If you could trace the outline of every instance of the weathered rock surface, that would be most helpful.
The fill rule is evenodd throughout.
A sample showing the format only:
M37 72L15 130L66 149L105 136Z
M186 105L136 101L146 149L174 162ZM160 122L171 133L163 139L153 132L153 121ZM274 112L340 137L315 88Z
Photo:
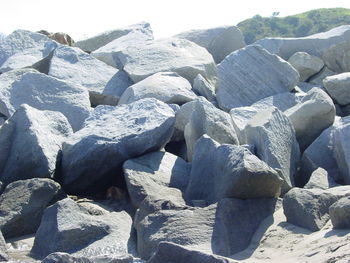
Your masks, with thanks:
M216 98L216 94L215 87L210 84L202 75L198 74L196 78L194 79L193 84L193 91L195 92L199 95L204 97L209 101L215 105L216 103L217 105Z
M346 41L338 43L336 43L324 52L322 58L329 69L335 72L341 73L344 72L349 72L350 70L350 61L349 63L350 57L349 53L350 51L350 42L349 37Z
M33 233L38 229L45 208L51 203L61 196L63 196L63 193L59 184L50 179L37 178L26 180L21 180L8 184L0 198L0 227L1 231L6 238L17 237Z
M227 111L235 107L248 106L261 99L280 93L292 90L296 85L299 78L298 72L288 63L277 56L271 54L259 46L253 45L239 50L230 54L218 66L218 81L217 98L220 108ZM267 75L271 77L266 78Z
M194 100L197 96L192 90L191 84L187 80L180 76L176 73L170 72L160 72L150 76L143 80L127 88L121 96L118 104L125 104L133 102L140 99L147 98L155 98L166 103L173 104L177 104L181 105L187 102Z
M180 33L174 37L183 38L189 40L201 46L206 48L212 55L216 63L220 63L225 57L231 53L236 50L244 47L245 44L243 35L237 26L226 26L225 27L221 27L206 29L192 30Z
M332 76L326 77L323 81L324 86L327 91L334 100L341 105L345 105L350 104L350 72L346 73L344 73Z
M66 253L60 252L52 253L45 258L44 259L41 263L132 263L134 259L130 256L118 256L108 255L108 247L104 250L106 250L107 255L95 256L76 256Z
M192 112L193 112L196 104L196 100L183 104L180 108L176 113L176 118L174 128L175 126L174 133L172 139L174 141L181 141L185 139L184 136L185 127L190 120Z
M342 198L329 207L329 211L330 217L334 228L350 228L350 196L348 196Z
M55 111L40 111L23 103L14 114L0 129L0 179L7 184L14 181L32 178L52 178L55 174L57 157L64 141L73 134L72 128L63 114Z
M319 72L323 67L324 66L324 62L319 58L315 56L313 56L305 52L297 52L291 56L288 60L288 61L298 72L300 76L299 80L302 82L307 80L312 76Z
M45 110L58 111L64 114L70 123L74 131L76 131L80 129L84 121L88 116L90 112L90 104L88 91L81 86L74 84L65 82L30 69L22 69L8 72L0 75L0 114L10 117L20 106L22 104L27 104L40 110Z
M70 192L82 192L95 189L97 183L101 187L113 178L121 167L122 163L126 160L143 154L147 152L159 150L169 141L172 135L175 118L174 110L166 104L155 99L151 98L137 101L130 104L121 105L117 107L107 106L98 106L88 119L86 120L85 125L81 130L77 132L64 143L62 151L62 182L65 189Z
M334 131L333 140L334 146L334 150L333 155L335 159L338 166L341 177L346 184L350 184L350 141L349 137L350 127L349 118L346 118L347 122L346 122L340 127Z
M0 262L7 261L9 260L9 258L7 254L7 252L6 243L1 231L0 232ZM1 38L0 41L1 43Z
M331 176L329 176L327 171L326 170L322 168L318 168L312 173L310 178L308 182L304 187L306 189L321 189L325 190L329 188L339 186L334 180Z

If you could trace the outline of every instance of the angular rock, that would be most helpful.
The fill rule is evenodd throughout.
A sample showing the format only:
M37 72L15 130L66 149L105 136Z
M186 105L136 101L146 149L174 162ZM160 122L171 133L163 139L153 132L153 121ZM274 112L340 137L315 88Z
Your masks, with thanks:
M350 184L350 141L349 137L350 129L350 124L348 121L347 123L340 128L339 128L334 131L334 135L333 140L334 149L333 155L335 159L338 166L341 177L346 184ZM349 118L346 119L349 120Z
M133 102L140 99L147 98L155 98L166 103L173 104L177 104L181 105L185 103L193 100L198 97L193 93L191 85L187 80L180 76L176 73L170 72L160 72L150 76L143 80L127 88L123 93L120 99L118 104L125 104Z
M132 46L116 54L125 71L135 83L138 82L155 73L163 71L172 71L177 73L192 83L196 76L200 74L204 77L211 83L215 85L216 79L216 66L212 57L207 50L199 46L194 43L184 39L170 38L156 40L142 44Z
M312 173L310 178L308 182L304 187L306 189L321 189L325 190L329 188L339 186L334 180L331 176L329 176L327 171L326 170L322 168L318 168Z
M297 52L291 56L288 60L288 61L298 72L300 76L299 80L302 82L307 80L312 76L319 72L323 67L324 66L324 62L319 58L315 56L309 55L308 53L304 52Z
M334 123L335 115L335 107L331 99L325 92L318 88L314 88L308 92L306 96L302 99L301 103L285 111L285 114L290 120L293 125L296 135L298 141L300 146L300 150L303 151L321 134L323 130L327 128Z
M322 70L318 73L310 78L308 82L311 84L322 86L323 86L323 81L326 77L335 75L338 74L332 71L326 66L324 66Z
M56 163L59 152L61 150L63 141L73 134L70 124L62 113L54 111L40 111L23 103L14 114L0 129L0 179L7 184L14 181L32 178L52 178L56 170Z
M54 252L65 252L77 256L83 256L92 257L104 255L104 248L111 250L114 256L126 256L128 253L128 244L132 227L132 219L125 211L119 212L109 212L103 209L99 215L93 215L85 208L79 205L69 198L66 198L47 208L44 213L39 229L36 233L33 247L31 253L36 257L43 258Z
M184 205L185 203L182 197L182 191L186 190L191 169L191 165L187 163L182 159L172 154L165 152L153 152L134 159L130 159L123 164L124 175L129 195L134 206L138 208L145 197L150 196L155 199L160 198L169 198L170 201Z
M185 139L184 137L184 133L185 127L189 121L191 117L191 115L194 110L196 104L196 100L183 104L180 108L176 113L176 118L174 128L174 133L172 139L174 141L181 141Z
M193 84L193 91L197 93L199 95L204 97L209 101L213 103L214 105L217 104L216 99L216 94L215 87L210 84L206 79L201 76L203 75L198 74L196 78L194 79Z
M107 254L107 255L88 257L90 256L74 256L67 253L57 252L49 255L40 263L132 263L134 259L130 256L117 256L109 255L109 253L114 253L112 252L108 252L108 246L105 250Z
M327 91L334 100L341 105L345 105L350 104L350 72L346 72L348 73L344 73L332 76L326 77L323 81L324 86Z
M227 113L218 109L206 100L203 98L199 98L195 103L191 116L188 123L186 124L184 134L186 142L187 148L187 154L188 160L192 161L192 156L195 144L198 139L204 134L208 135L215 140L220 143L239 144L238 138L235 132L230 115Z
M50 179L42 178L34 178L27 180L21 180L8 184L0 198L0 227L1 231L6 238L16 237L33 233L35 233L38 228L45 209L49 204L55 201L60 197L64 195L59 184Z
M218 66L218 79L217 98L220 108L226 111L236 107L248 106L261 99L280 93L292 90L296 85L299 78L298 72L288 63L277 56L271 54L259 46L253 45L239 50L230 54ZM266 78L267 75L271 77Z
M139 100L130 104L121 105L117 107L107 106L98 106L88 119L86 120L84 128L77 132L64 143L62 151L62 182L65 189L70 192L75 192L96 191L97 184L101 187L109 184L119 171L123 162L131 158L139 156L147 152L159 150L169 141L172 135L175 118L174 111L168 105L153 98Z
M7 261L9 260L9 258L7 254L7 252L6 243L1 231L0 232L0 262ZM1 43L1 38L0 41Z
M329 210L330 218L335 229L336 228L350 228L350 196L348 196L342 198L329 207Z
M246 126L244 130L246 141L245 143L251 144L255 146L256 155L263 161L272 168L276 170L284 181L282 185L282 193L284 193L294 186L294 177L297 171L298 164L300 159L300 152L298 143L296 139L294 129L289 119L280 111L276 108L272 107L255 115Z
M245 148L240 146L230 145L220 145L209 137L204 134L197 142L194 153L190 178L186 193L186 200L205 200L210 204L214 203L223 198L231 197L244 199L266 197L278 197L280 193L282 181L277 172L275 171Z
M329 69L335 72L341 73L344 72L349 72L350 70L350 54L349 56L350 50L350 40L349 37L346 41L334 44L324 52L322 58Z
M221 27L206 29L192 30L178 34L174 37L183 38L189 40L201 46L206 48L212 55L216 63L220 63L225 57L231 53L236 50L244 47L245 44L243 35L237 26L225 26Z
M84 121L88 116L90 112L90 104L88 92L85 88L75 84L65 82L30 69L23 69L21 70L15 70L0 75L0 114L10 117L20 106L22 104L27 104L40 110L45 110L58 111L64 114L70 123L74 131L76 131L80 129Z

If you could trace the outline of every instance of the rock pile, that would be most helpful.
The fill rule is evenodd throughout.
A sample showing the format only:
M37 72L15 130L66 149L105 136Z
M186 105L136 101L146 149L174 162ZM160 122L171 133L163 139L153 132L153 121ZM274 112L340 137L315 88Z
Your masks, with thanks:
M61 42L63 36L18 30L0 39L0 262L16 258L11 238L21 239L23 235L35 235L27 262L106 262L145 262L152 263L193 262L224 263L247 258L244 251L275 239L270 232L262 241L263 231L273 224L270 218L284 213L285 217L275 236L295 228L307 235L329 228L335 233L334 242L341 242L344 235L350 236L350 93L350 70L348 60L350 25L305 38L283 39L265 39L246 47L241 32L234 26L184 32L168 39L154 39L149 23L142 23L100 34L74 44ZM327 259L347 257L340 249L336 255L330 252Z

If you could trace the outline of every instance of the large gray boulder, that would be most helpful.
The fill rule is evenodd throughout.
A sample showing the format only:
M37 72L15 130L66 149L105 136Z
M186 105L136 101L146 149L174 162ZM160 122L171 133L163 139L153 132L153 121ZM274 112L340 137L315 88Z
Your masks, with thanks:
M293 125L296 135L298 141L300 146L301 151L303 151L321 134L323 130L327 128L333 124L335 117L335 113L336 113L334 104L331 98L322 90L318 88L314 88L310 90L300 103L284 112L285 114L290 120Z
M305 52L311 55L320 57L332 46L350 39L350 25L344 25L332 29L326 32L320 33L305 37L297 38L265 38L254 43L260 45L271 53L275 54L285 59L289 59L294 53L299 52Z
M238 138L235 132L230 115L227 113L218 109L204 98L199 98L195 103L191 116L188 122L185 127L184 134L186 142L187 148L187 154L188 160L192 160L192 156L194 148L196 142L203 134L207 134L212 138L220 143L239 144Z
M192 83L196 76L200 74L213 84L215 84L216 78L216 66L212 57L205 48L199 46L194 43L184 39L170 38L151 41L144 44L136 44L116 54L124 70L136 84L138 82L155 73L163 71L172 71L177 73Z
M335 72L341 73L344 72L349 72L350 70L350 54L349 56L350 48L350 41L349 37L346 41L334 44L331 47L324 51L322 58L329 69Z
M39 229L36 233L34 243L31 252L35 257L43 258L52 253L57 252L64 252L79 256L86 256L91 257L104 255L103 248L109 247L115 256L124 256L128 254L128 242L131 242L130 235L132 227L132 219L125 211L117 212L110 212L101 208L98 215L92 215L88 209L79 205L69 198L66 198L47 208L44 213Z
M112 30L104 32L95 36L79 41L77 41L73 46L78 47L83 50L87 52L91 52L106 45L114 40L126 35L132 32L138 32L138 31L151 36L153 35L152 30L149 23L145 22L141 22L141 23L136 24L117 29Z
M343 181L347 184L350 184L350 141L349 136L350 128L350 124L348 121L347 123L341 127L335 130L334 133L333 141L334 149L333 155L335 159L339 169L339 172ZM348 117L347 120L349 120Z
M123 165L124 175L129 195L134 206L139 207L141 202L148 196L150 196L155 199L163 198L167 198L174 203L185 204L182 195L182 191L184 192L187 186L191 169L191 165L187 163L182 159L170 153L160 151L147 154L137 158L128 160Z
M7 255L7 250L6 243L1 231L0 232L0 262L1 262L5 261L4 262L9 260L8 253ZM0 41L1 43L1 39Z
M191 31L182 32L174 37L183 38L189 40L201 46L206 48L212 55L216 63L220 63L225 57L231 53L236 50L244 47L245 44L243 35L237 26L224 26L220 27L207 29L189 30Z
M42 178L32 178L34 179L21 180L8 184L0 198L0 230L6 238L16 237L29 234L35 233L39 226L45 209L49 204L56 201L60 196L63 197L63 193L59 184L50 179Z
M291 56L288 60L289 63L298 71L300 76L299 81L303 82L307 80L312 76L319 72L323 67L324 66L324 62L319 58L315 56L313 56L305 52L297 52Z
M160 72L150 76L143 80L127 88L123 93L120 99L118 104L125 104L133 102L140 99L147 98L155 98L166 103L173 104L177 104L181 105L187 102L194 100L197 96L192 90L191 84L187 80L176 73L172 72Z
M193 101L189 102L188 102L182 105L178 111L176 113L176 118L174 128L175 126L174 133L172 139L172 141L181 141L185 139L184 136L185 127L190 120L191 119L191 115L194 110L196 104L196 100Z
M325 190L329 188L339 186L332 177L328 175L328 172L324 169L320 167L314 171L313 172L308 182L304 187L306 189L321 189Z
M296 85L299 79L299 74L290 64L277 56L271 54L259 46L255 45L251 45L232 53L223 60L218 66L218 79L217 98L220 108L226 111L236 107L249 106L260 99L280 93L292 90Z
M274 107L269 108L269 109L262 111L257 114L249 121L244 130L245 139L246 139L245 143L254 145L256 154L261 160L267 163L271 167L276 170L284 181L282 185L282 194L295 185L294 178L296 174L300 158L300 152L298 143L295 134L294 129L289 119L280 111Z
M329 210L330 218L335 229L336 228L350 228L350 196L348 196L342 198L329 207Z
M65 189L70 192L83 192L89 190L96 190L97 183L101 186L108 184L119 171L123 162L131 158L139 156L147 152L159 150L169 141L172 135L175 118L175 114L171 107L164 103L152 98L140 100L130 104L121 105L116 107L108 106L98 106L86 121L84 127L73 135L63 144L62 155L62 182Z
M73 134L70 124L62 113L54 111L40 111L23 103L14 114L0 129L0 180L7 184L17 180L33 178L52 178L56 170L56 163L59 152L61 150L63 141Z
M0 73L2 73L13 69L17 69L27 67L32 65L44 58L48 56L58 45L58 43L52 40L43 34L35 33L25 30L16 30L11 34L7 36L4 40L0 42Z
M64 114L70 123L75 132L81 128L84 121L89 115L91 109L88 91L84 87L72 83L68 83L46 75L31 69L22 69L20 70L14 70L0 75L0 114L9 117L19 108L21 104L27 104L40 110L45 110L58 111Z
M215 105L217 104L216 99L216 90L215 86L211 85L201 74L198 74L196 78L194 79L193 84L193 91L200 96L202 96Z
M105 248L101 248L101 250L105 250L107 255L95 256L89 256L85 255L81 256L75 256L67 253L59 252L52 253L46 257L40 262L43 263L133 263L133 259L132 256L115 256L113 255L113 251L110 251L111 255L108 254L109 250L109 246Z
M326 77L323 81L324 86L327 91L330 95L338 104L342 105L346 105L350 104L350 72L340 74Z

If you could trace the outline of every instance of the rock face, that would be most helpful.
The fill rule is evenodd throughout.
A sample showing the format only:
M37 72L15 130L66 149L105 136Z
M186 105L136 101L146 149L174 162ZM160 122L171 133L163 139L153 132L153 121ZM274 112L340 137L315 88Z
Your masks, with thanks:
M87 90L81 86L65 82L30 69L24 69L20 70L16 70L2 74L0 77L0 113L9 118L22 104L27 104L38 109L43 110L59 111L65 115L70 123L75 132L81 128L84 121L88 116L90 112L90 105L89 96Z
M139 207L141 202L148 196L150 196L155 199L162 198L167 198L173 202L185 205L183 200L181 191L185 191L186 187L187 187L191 166L182 159L172 154L165 152L154 152L142 156L138 158L128 160L123 165L125 179L130 197L134 206Z
M33 179L16 181L8 185L3 193L0 197L0 227L1 231L6 238L16 237L33 233L38 229L45 208L52 202L56 200L62 194L61 189L59 184L50 179L33 178Z
M0 230L0 262L7 261L9 260L7 253L6 243L4 238Z
M331 97L335 100L341 105L345 105L350 104L350 73L344 73L336 75L327 77L323 80L323 82L324 86Z
M350 70L350 61L349 63L350 58L349 54L350 48L349 49L350 41L348 37L347 41L341 42L333 45L328 49L324 52L322 58L329 69L335 72L341 73L344 72L349 72Z
M56 252L64 252L76 255L85 255L90 257L103 255L103 248L109 247L115 256L125 256L128 252L127 244L129 240L132 226L132 220L128 214L124 211L120 212L109 212L105 210L101 211L100 215L91 215L87 209L77 204L68 197L56 203L45 210L40 226L35 236L34 245L31 252L37 257L45 257L50 254Z
M138 156L150 151L154 151L162 148L170 139L172 135L175 118L174 112L167 104L152 98L140 100L130 104L127 104L116 107L108 106L98 106L86 121L84 128L77 132L64 143L62 151L62 182L67 191L72 192L82 192L96 188L96 183L102 186L108 181L110 181L125 160Z
M163 71L172 71L177 73L192 83L196 76L200 74L210 82L215 84L216 78L216 67L212 57L207 51L207 50L185 39L170 38L156 40L143 44L132 46L122 51L117 54L118 58L122 65L123 69L135 83L138 82L155 73Z
M350 184L350 147L349 133L350 131L350 124L346 123L343 127L340 128L335 130L333 139L334 145L334 155L336 162L338 166L341 177L346 184Z
M198 74L193 83L193 91L197 93L197 94L206 98L206 99L214 104L216 104L216 94L215 87L210 84L202 75Z
M332 187L339 186L339 185L335 183L334 179L328 175L328 173L325 169L321 168L318 168L312 173L310 178L308 182L304 187L304 188L309 189L321 189L325 190Z
M133 263L133 258L130 256L119 256L107 255L88 257L90 256L74 256L67 253L57 252L49 255L40 263L100 263Z
M133 102L140 99L147 98L155 98L163 102L177 104L181 105L185 103L193 100L198 97L191 91L192 88L190 83L185 79L180 76L176 73L170 72L159 72L133 85L126 89L119 100L119 104L125 104Z
M62 147L63 141L73 134L71 127L64 115L59 112L53 111L41 111L24 104L18 108L14 114L0 129L0 142L1 146L0 155L0 180L7 184L17 180L33 178L50 178L54 176L56 165L57 156Z
M298 72L288 63L277 56L271 54L259 46L253 45L234 52L225 58L218 66L218 81L217 98L219 106L224 110L228 111L232 108L244 106L248 106L261 99L280 93L292 90L296 85L299 78ZM271 76L268 78L264 77L267 75Z
M300 76L299 80L302 82L307 80L312 76L319 72L323 67L324 66L324 62L319 58L315 56L309 55L308 53L304 52L297 52L291 56L288 60L289 63L298 71Z
M220 63L225 57L234 51L241 48L245 46L244 38L241 32L238 27L234 26L227 26L225 27L221 27L208 29L192 30L178 34L174 37L183 38L189 40L201 46L206 48L212 55L216 63Z
M329 207L329 211L330 217L334 228L350 228L350 197L348 196L342 198Z
M195 107L196 103L196 101L192 101L182 105L178 111L176 113L176 117L174 133L172 139L174 141L180 141L184 140L184 132L185 128L191 117L191 115Z

